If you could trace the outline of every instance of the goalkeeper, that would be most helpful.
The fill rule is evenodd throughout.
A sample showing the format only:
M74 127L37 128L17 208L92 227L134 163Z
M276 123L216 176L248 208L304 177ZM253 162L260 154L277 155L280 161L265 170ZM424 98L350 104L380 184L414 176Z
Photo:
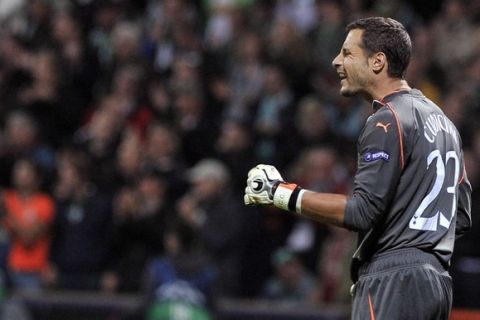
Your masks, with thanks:
M448 270L455 239L471 227L470 205L471 187L466 176L460 136L454 125L436 105L417 90L410 88L404 77L411 53L411 40L403 25L390 18L373 17L358 20L346 26L348 33L339 54L332 63L340 78L340 93L345 96L361 95L371 103L372 111L358 139L358 165L352 195L326 194L308 191L293 183L286 183L275 167L267 165L258 165L249 171L244 199L246 205L271 205L322 222L344 227L359 233L359 245L353 257L351 268L353 305L351 319L448 319L452 302L452 285Z

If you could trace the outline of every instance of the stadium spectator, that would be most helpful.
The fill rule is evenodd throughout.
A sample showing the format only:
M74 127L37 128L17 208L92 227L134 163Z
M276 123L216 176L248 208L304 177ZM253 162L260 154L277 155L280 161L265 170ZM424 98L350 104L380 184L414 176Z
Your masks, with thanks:
M111 193L112 181L115 174L114 168L115 158L115 154L122 135L122 131L126 123L125 115L120 113L117 105L117 101L114 96L108 95L101 98L99 105L93 112L89 121L82 125L74 134L71 145L78 147L88 153L88 158L96 165L90 168L91 178L94 183L105 192Z
M98 1L96 4L96 8L93 13L93 24L88 35L86 36L86 40L95 52L97 61L99 62L100 70L104 71L108 71L113 61L112 31L119 19L120 13L119 7L114 1ZM99 75L102 77L105 75Z
M43 0L27 1L27 6L23 18L21 30L19 32L32 49L37 49L46 47L50 45L52 41L51 36L51 28L50 19L54 12L53 3Z
M341 4L336 1L318 1L317 7L318 25L312 32L314 33L314 49L321 69L329 69L332 55L334 57L342 43L344 30L343 23L344 18Z
M160 77L153 77L148 83L147 102L153 114L153 118L157 121L168 123L172 123L173 119L173 115L172 96L164 80Z
M4 222L9 233L11 241L11 247L8 258L8 270L13 287L17 289L40 290L42 286L42 275L47 270L50 247L50 232L55 213L54 203L51 196L40 191L41 179L42 175L36 164L31 159L23 158L15 162L12 172L13 188L8 190L2 195L6 213Z
M95 80L99 72L99 64L95 53L88 43L85 42L81 22L70 9L62 9L55 13L52 23L52 37L54 41L55 50L59 73L59 88L58 92L59 114L57 115L59 123L59 134L63 137L71 135L78 126L82 124L85 113L92 100Z
M275 269L275 275L267 281L262 294L260 297L284 303L308 303L313 297L316 282L313 274L308 271L292 250L285 248L278 248L273 254L271 259Z
M296 94L301 95L305 94L308 90L309 86L308 81L313 63L313 51L311 45L290 19L277 19L273 21L267 44L268 51L271 61L281 67L288 76L289 81Z
M3 136L1 156L0 160L2 164L0 171L2 175L3 184L8 185L9 177L9 173L13 166L13 163L18 159L23 157L32 159L40 168L44 174L44 182L47 184L51 182L50 175L55 171L55 162L54 151L45 141L45 137L41 136L41 129L38 123L31 114L18 110L10 112L6 115L5 124L5 128Z
M319 259L317 263L317 283L313 299L316 303L325 304L345 304L349 302L351 298L350 292L351 282L342 275L349 272L349 261L354 252L355 240L354 235L340 228L330 227L326 229L328 232L324 239L321 243L318 255Z
M126 186L133 185L141 172L144 159L144 147L140 135L133 130L125 130L122 135L121 141L116 151L115 166L115 175L116 173L115 181L116 189Z
M213 152L214 147L213 143L218 131L218 120L208 114L204 102L204 97L202 92L198 86L194 86L182 85L181 87L177 87L175 91L174 112L174 126L179 135L182 142L181 147L181 152L187 164L192 165L206 157Z
M227 107L226 105L225 116L241 119L245 121L250 120L253 116L254 109L260 97L265 81L265 48L264 39L258 35L251 31L246 31L237 42L230 63L231 65L228 71L229 77L228 82L231 86L231 96Z
M114 236L113 271L118 283L118 290L136 292L140 291L146 264L152 257L164 254L163 241L166 227L174 216L174 212L169 206L166 190L166 181L161 175L153 171L141 172L135 185L127 186L119 190L114 201L114 213L115 227Z
M199 240L202 244L204 249L210 254L218 270L218 280L216 290L216 294L233 297L240 292L239 276L241 269L241 258L245 239L241 236L245 226L244 221L245 216L231 192L230 175L225 165L217 160L205 158L188 171L188 177L191 184L189 190L179 201L177 207L179 217L196 231Z
M345 262L349 257L354 244L352 235L347 232L342 232L324 225L303 219L295 222L286 240L287 246L295 250L310 271L318 273L319 282L322 284L328 281L331 287L341 282L340 275L335 276L325 276L322 272L327 265L329 270L338 270L344 267L340 264ZM294 165L291 176L307 186L312 190L334 193L349 194L351 182L346 169L345 165L332 147L325 147L316 145L306 149L299 157ZM336 259L331 259L333 253ZM337 289L331 288L332 292Z
M285 136L285 132L291 129L293 123L292 119L294 102L294 97L292 88L289 84L285 71L278 65L267 65L265 72L265 83L253 120L253 130L256 138L255 149L255 156L262 162L270 162L274 161L277 165L283 166L287 164L291 157L289 153L292 146L292 142L291 137Z
M252 148L253 143L248 124L232 119L230 120L225 120L222 124L219 137L216 141L216 153L218 158L227 166L232 177L236 177L246 171L254 162L254 156ZM237 179L232 179L235 194L241 194L243 191L243 185L238 183Z
M328 120L326 107L322 101L312 96L306 96L298 103L297 112L295 118L295 131L298 136L295 140L297 141L297 145L301 147L302 149L316 146L317 145L334 145L338 138L332 131L332 127Z
M213 293L216 276L216 269L203 249L198 245L196 231L186 224L179 221L169 223L165 231L164 240L165 253L151 260L145 275L145 291L147 298L145 311L147 320L170 320L173 314L182 314L183 319L194 320L210 320L213 307Z
M54 193L57 211L53 227L53 235L48 276L48 285L62 289L97 290L101 289L110 290L114 284L110 282L111 276L106 273L110 266L111 258L111 241L113 225L112 220L112 205L110 197L102 193L90 180L90 160L85 152L63 148L58 155L58 170Z
M436 39L433 48L433 58L442 68L446 75L445 79L447 85L455 85L456 81L461 81L463 72L459 72L461 68L449 68L453 64L462 64L474 57L480 43L478 35L480 31L478 25L473 24L470 16L466 12L468 8L467 4L462 1L456 0L448 0L443 2L443 6L442 10L433 23L431 33L435 35ZM453 52L451 48L457 48Z
M143 149L145 153L143 160L143 166L161 173L165 178L167 182L167 193L172 202L179 198L185 191L187 182L185 180L184 171L188 168L184 157L181 153L181 140L177 132L173 127L167 123L152 121L147 130L145 145Z

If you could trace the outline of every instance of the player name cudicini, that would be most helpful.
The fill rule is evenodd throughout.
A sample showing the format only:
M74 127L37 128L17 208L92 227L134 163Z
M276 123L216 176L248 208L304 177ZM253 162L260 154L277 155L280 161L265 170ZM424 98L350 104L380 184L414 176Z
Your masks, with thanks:
M424 129L424 136L430 143L434 143L436 137L441 130L451 135L456 143L458 143L458 139L454 125L444 115L440 114L432 114L428 116L425 122Z

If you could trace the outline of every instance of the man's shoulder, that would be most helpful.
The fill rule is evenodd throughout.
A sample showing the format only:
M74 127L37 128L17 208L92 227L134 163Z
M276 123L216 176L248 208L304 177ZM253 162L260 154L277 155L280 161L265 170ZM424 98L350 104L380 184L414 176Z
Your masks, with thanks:
M389 99L383 103L400 114L402 113L409 112L413 110L417 110L422 112L441 111L440 107L427 97L418 89L409 89L390 96Z
M397 108L389 103L379 102L381 104L373 114L368 118L366 123L366 127L376 127L378 123L390 123L396 126L399 122Z
M414 89L409 89L390 96L383 102L382 108L378 109L379 116L389 116L389 114L394 117L400 127L407 131L416 127L416 121L420 118L425 118L428 114L435 113L443 113L441 109L433 102L424 95L420 90Z

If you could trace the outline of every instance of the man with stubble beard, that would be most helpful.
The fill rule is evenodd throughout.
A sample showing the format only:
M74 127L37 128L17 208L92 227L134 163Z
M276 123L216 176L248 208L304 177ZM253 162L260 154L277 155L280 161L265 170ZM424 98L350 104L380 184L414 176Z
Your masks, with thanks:
M460 135L454 125L436 105L418 90L410 88L404 77L412 51L410 37L402 24L390 18L371 17L357 20L347 26L347 35L341 50L332 63L341 80L340 93L344 96L362 95L372 106L372 114L367 120L358 140L358 164L353 191L350 196L312 192L292 183L286 183L274 166L260 164L249 171L244 201L248 205L271 205L318 221L343 227L359 233L359 244L352 261L352 319L448 319L452 302L452 286L448 268L455 240L471 227L471 187L466 176Z

